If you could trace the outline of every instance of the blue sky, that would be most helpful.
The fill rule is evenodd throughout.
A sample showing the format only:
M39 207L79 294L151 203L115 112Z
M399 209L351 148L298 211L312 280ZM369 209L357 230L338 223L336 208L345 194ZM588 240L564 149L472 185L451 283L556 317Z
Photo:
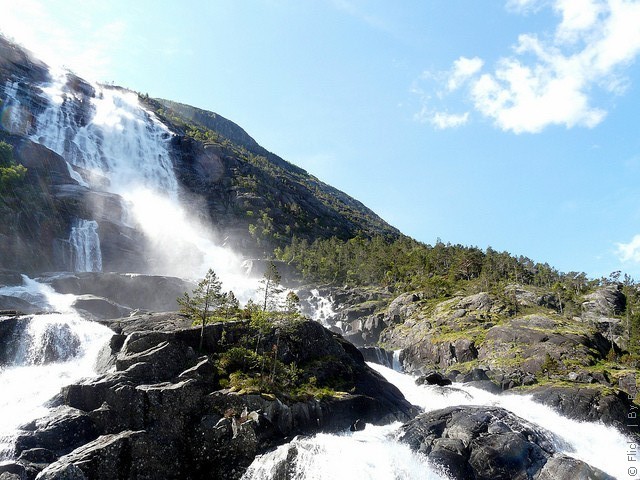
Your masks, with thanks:
M372 0L342 0L80 1L0 0L0 30L52 63L62 63L82 75L217 112L239 124L263 146L362 201L403 232L427 243L442 241L504 250L550 264L562 271L583 271L595 278L620 269L640 279L640 124L638 117L640 94L640 0L406 0L399 2Z

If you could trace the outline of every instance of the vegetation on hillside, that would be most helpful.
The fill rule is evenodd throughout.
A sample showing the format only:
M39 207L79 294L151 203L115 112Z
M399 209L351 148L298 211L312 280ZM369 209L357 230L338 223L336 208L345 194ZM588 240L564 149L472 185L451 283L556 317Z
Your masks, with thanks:
M26 175L27 169L23 166L16 163L13 158L13 147L5 142L0 140L0 196L3 198L10 195L15 195L14 191Z
M622 291L626 300L624 307L617 315L622 319L629 344L630 351L634 356L640 354L640 293L638 284L629 276L614 271L608 278L591 279L583 272L561 272L546 263L538 263L524 256L514 256L507 252L499 252L489 247L485 251L475 247L446 244L439 241L434 245L427 245L406 237L390 241L381 237L367 238L360 236L345 241L335 238L317 240L310 242L304 239L293 238L289 246L275 249L277 259L294 265L306 282L354 286L382 286L396 293L419 291L424 299L443 300L457 294L472 294L484 291L503 297L506 304L513 304L512 313L519 314L517 303L505 290L508 285L517 284L534 287L552 293L558 300L558 314L570 318L581 314L583 296L602 286L617 285Z
M2 221L0 227L0 232L8 235L15 234L24 234L36 229L39 223L46 220L48 209L39 190L26 181L27 168L17 163L14 158L12 145L0 140L0 217Z
M268 254L276 246L285 247L294 235L309 240L334 236L346 240L360 232L367 237L379 235L395 239L398 232L363 205L342 192L325 184L302 169L287 162L259 146L247 134L234 124L211 113L180 104L139 96L145 105L154 111L159 118L176 132L214 150L225 170L215 185L203 184L202 176L194 172L182 171L178 177L191 189L208 197L215 195L232 195L219 199L233 210L235 226L244 223L250 236L259 250ZM221 128L223 133L212 128Z
M314 374L317 366L283 362L279 354L281 336L295 336L299 324L305 320L299 313L299 299L295 293L289 291L284 302L280 301L282 290L279 286L280 276L273 262L264 275L260 294L264 303L261 307L250 299L242 309L232 291L223 292L217 276L211 268L191 293L186 293L177 299L182 313L192 319L195 325L201 325L200 350L202 350L206 323L245 321L249 327L245 334L236 339L212 358L217 370L216 375L221 386L244 393L276 394L283 398L302 400L312 397L319 398L339 395L334 389L340 385L339 379L333 382L320 382ZM227 342L223 335L223 343Z

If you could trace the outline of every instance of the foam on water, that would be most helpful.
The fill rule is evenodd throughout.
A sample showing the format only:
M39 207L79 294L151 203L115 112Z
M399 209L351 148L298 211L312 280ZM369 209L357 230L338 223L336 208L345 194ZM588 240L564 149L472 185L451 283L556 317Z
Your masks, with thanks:
M415 377L400 373L380 365L370 363L368 364L401 390L407 400L427 411L431 411L457 405L495 406L504 408L524 419L553 433L559 440L556 446L558 450L570 456L581 460L617 478L629 478L627 469L630 465L627 459L630 444L635 443L615 428L598 422L581 422L564 417L552 409L534 401L529 396L505 393L497 395L472 387L461 384L455 384L451 387L419 386L415 384ZM635 463L640 461L634 451Z
M409 447L396 441L393 432L401 425L397 423L384 426L376 426L368 425L365 430L358 432L346 432L339 434L318 434L311 437L296 437L292 442L256 459L242 478L246 480L272 480L286 463L291 480L333 480L345 478L368 480L380 479L389 480L442 480L447 478L435 470L422 455L412 452ZM291 447L297 452L292 463L288 457Z
M21 317L18 321L20 326L11 339L13 356L6 365L0 367L0 383L2 390L0 397L0 460L11 458L13 454L13 446L20 426L47 413L46 401L59 392L62 387L86 377L95 376L94 364L99 351L112 335L112 331L98 323L85 321L71 308L74 296L55 293L50 287L23 276L24 280L22 287L1 287L0 294L16 296L39 306L44 310L61 312Z

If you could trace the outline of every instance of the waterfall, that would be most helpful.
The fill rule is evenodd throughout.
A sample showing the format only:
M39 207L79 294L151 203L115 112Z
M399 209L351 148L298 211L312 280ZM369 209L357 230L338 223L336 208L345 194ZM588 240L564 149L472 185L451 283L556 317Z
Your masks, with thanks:
M341 329L341 322L335 322L336 313L333 308L333 303L332 298L321 295L318 289L310 289L310 296L307 301L309 308L304 310L304 314L309 314L312 319L320 323L324 326L328 328L333 324Z
M98 232L98 226L97 222L90 220L76 219L72 227L69 239L69 243L72 251L72 266L74 271L79 272L98 272L102 271L102 257Z
M146 187L176 199L178 188L168 148L171 135L169 131L156 117L141 106L135 93L97 85L90 85L93 95L89 95L85 92L78 93L70 88L67 72L54 72L52 82L43 89L48 101L47 108L37 117L36 130L31 139L44 145L62 156L74 165L84 168L102 178L107 174L109 182L108 191L124 195L133 188Z
M0 295L10 295L26 299L54 313L26 316L20 318L11 342L0 346L5 351L6 363L0 366L0 383L3 392L0 398L0 461L12 458L15 439L21 425L47 414L46 402L60 391L62 387L86 377L95 375L94 364L99 351L112 335L112 331L98 323L85 321L70 307L75 296L57 294L48 286L25 277L22 287L0 287Z
M6 97L5 104L1 112L2 114L0 118L2 125L5 129L13 133L25 134L28 130L28 121L24 111L20 103L17 98L17 94L19 87L18 81L12 82L8 80L5 86L5 91Z
M29 135L31 139L62 155L69 165L71 176L84 186L96 191L102 191L121 196L124 214L120 221L127 227L145 233L146 245L139 247L145 250L146 273L184 277L200 278L212 267L222 280L225 289L233 289L239 298L250 298L257 287L257 282L247 282L240 257L217 241L211 227L202 221L194 204L183 205L170 151L172 132L141 104L136 93L119 88L87 83L65 71L50 71L50 82L41 86L39 95L18 82L8 82L4 87L6 102L3 113L3 125L11 132ZM99 271L101 267L97 254L95 224L80 222L74 226L70 240L75 255L74 268L78 270Z
M396 349L398 350L394 350L392 360L392 369L397 372L402 372L403 370L402 364L400 358L400 357L402 350L400 349Z

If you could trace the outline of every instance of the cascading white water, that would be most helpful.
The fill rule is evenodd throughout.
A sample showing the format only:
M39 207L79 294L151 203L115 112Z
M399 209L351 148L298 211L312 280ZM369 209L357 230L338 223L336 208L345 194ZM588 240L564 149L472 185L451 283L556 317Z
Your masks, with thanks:
M311 289L310 292L311 295L307 301L311 308L307 312L313 320L317 321L327 328L335 324L340 330L342 326L339 322L330 322L335 318L336 314L331 297L326 297L321 295L318 289Z
M431 411L457 405L498 406L510 411L522 418L555 434L559 441L555 448L567 455L576 458L602 470L616 478L629 478L628 467L637 465L640 459L637 455L637 447L632 453L635 463L630 464L627 458L630 444L636 443L614 428L595 422L580 422L563 417L552 409L534 401L529 396L505 393L497 395L472 387L461 384L455 384L451 387L419 386L415 384L415 377L400 373L380 365L369 363L370 366L399 388L407 400L427 411Z
M401 424L396 423L384 426L376 426L368 425L365 430L358 432L345 432L341 434L318 434L312 437L296 437L292 442L256 459L242 477L243 480L273 480L286 463L290 480L334 480L338 479L385 480L446 480L447 477L437 472L422 455L412 452L409 447L396 441L393 433ZM286 457L292 447L296 451L295 460Z
M74 271L79 272L98 272L102 271L102 256L98 231L98 223L92 220L76 219L70 233L69 242L72 252L72 263Z
M26 107L19 102L29 96L20 92L19 82L7 83L4 88L7 101L5 108L12 117L2 124L15 133L29 134L32 140L42 144L61 155L71 164L79 168L80 174L70 167L75 179L92 189L117 194L124 198L125 214L121 221L129 226L143 231L149 243L145 257L149 265L149 273L195 278L201 278L209 268L213 268L221 279L225 289L232 289L240 299L250 299L257 287L257 282L248 281L241 266L242 260L228 248L217 243L211 229L197 218L196 208L182 204L169 150L172 133L155 116L141 105L135 93L121 89L94 84L77 87L78 81L65 72L51 72L52 81L42 88L45 108L37 117L33 128L23 128ZM98 271L96 262L88 260L92 257L79 255L81 259L76 265L76 270ZM87 224L85 232L91 235L93 227Z
M90 97L90 106L84 105L85 101L69 87L67 72L54 72L53 82L43 89L49 101L47 108L37 117L36 130L31 139L44 145L64 157L72 164L93 172L102 177L106 175L109 181L108 191L124 195L133 188L147 187L174 198L177 196L178 187L168 149L171 134L166 127L141 106L135 93L91 84L96 94Z
M95 375L94 364L99 351L114 332L99 324L83 320L70 306L75 296L58 294L50 287L23 276L23 286L0 288L0 295L16 296L52 313L20 317L20 330L15 332L10 345L3 345L4 349L12 347L13 357L4 365L0 365L0 383L2 390L0 397L0 461L13 457L13 445L20 426L47 413L46 401L59 392L62 387L86 377Z
M320 434L310 437L300 437L270 453L257 457L244 475L244 480L271 480L281 473L284 465L288 462L287 471L292 479L327 479L346 478L379 479L397 479L448 478L428 465L423 457L409 451L408 447L394 440L399 423L382 427L368 425L363 432L346 432L339 434ZM636 441L626 437L616 429L596 422L580 422L563 417L552 409L536 402L527 396L512 394L495 395L460 383L450 387L416 386L414 377L374 363L368 364L401 390L407 400L428 412L456 405L495 406L504 408L526 420L553 433L556 438L556 447L559 452L592 465L619 479L636 477L629 474L629 467L634 467L640 460ZM296 455L289 455L293 448Z
M5 89L6 101L2 111L2 115L0 119L3 127L9 131L15 133L26 133L28 126L27 116L26 115L17 99L17 95L19 84L17 81L12 82L10 80L6 82Z
M392 369L397 372L402 372L403 368L400 359L400 355L402 351L401 349L396 349L398 350L394 350L393 355L392 365Z

